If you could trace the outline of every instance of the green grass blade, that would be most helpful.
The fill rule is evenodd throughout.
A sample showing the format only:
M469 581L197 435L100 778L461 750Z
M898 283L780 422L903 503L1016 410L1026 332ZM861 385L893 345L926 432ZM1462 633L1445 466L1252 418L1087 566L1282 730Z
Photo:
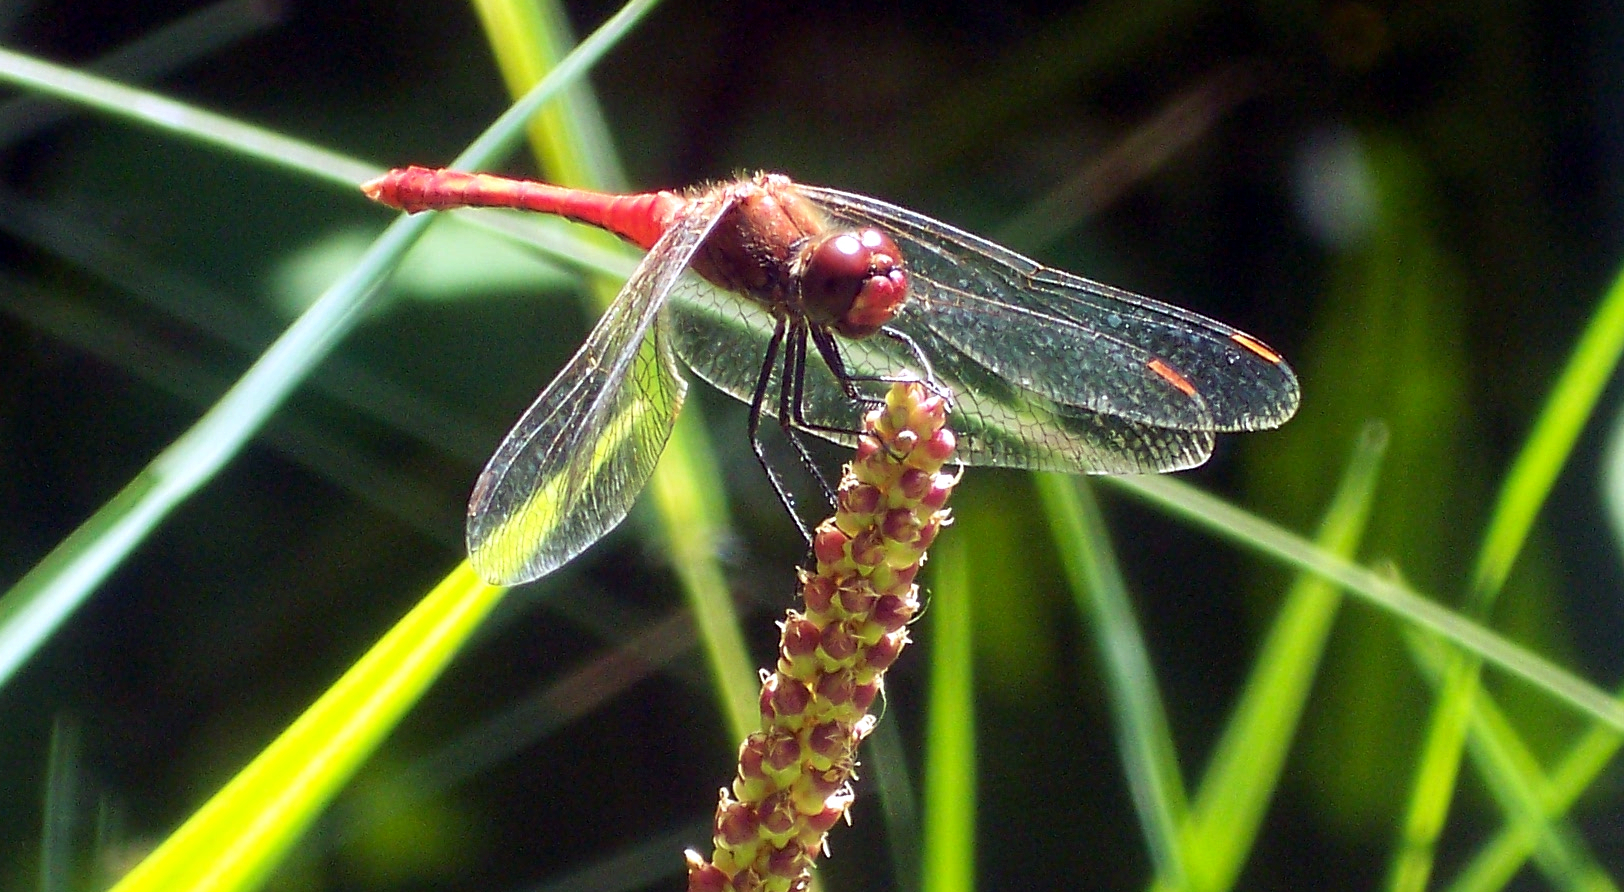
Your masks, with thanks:
M1192 888L1211 891L1232 889L1252 847L1279 780L1343 597L1335 587L1318 578L1305 575L1293 583L1264 641L1235 710L1213 754L1192 807L1184 839L1188 863L1195 878ZM1370 426L1359 441L1317 535L1317 544L1328 552L1348 557L1357 552L1373 505L1386 438L1384 429ZM1153 888L1170 891L1172 886L1158 882Z
M1624 741L1624 735L1610 728L1595 726L1558 760L1546 783L1535 785L1545 821L1559 819L1612 763ZM1468 863L1454 883L1447 887L1451 892L1490 892L1504 888L1518 872L1542 841L1542 823L1523 820L1511 823L1499 831Z
M1179 828L1187 818L1187 802L1176 751L1141 628L1138 623L1100 511L1084 481L1056 474L1039 474L1036 481L1078 611L1089 618L1105 668L1124 770L1158 881L1181 887L1188 873L1179 841Z
M1469 752L1479 773L1507 816L1507 823L1530 834L1534 843L1531 853L1556 888L1599 890L1613 887L1576 828L1548 810L1550 785L1536 756L1528 748L1490 694L1480 691L1475 698L1468 733ZM1407 642L1425 677L1436 687L1443 685L1453 651L1444 649L1435 639L1412 633ZM1500 888L1511 876L1505 874L1493 888ZM1478 882L1488 878L1479 875Z
M97 111L109 118L127 121L195 144L206 145L348 187L376 175L377 170L345 156L150 92L0 48L0 82Z
M162 452L111 500L101 507L0 598L0 684L4 684L25 661L177 504L209 480L254 434L275 409L365 311L391 269L424 229L428 221L401 218L385 232L350 273L327 290L195 425Z
M146 91L0 48L0 82L5 82L98 111L106 116L175 136L190 143L205 145L355 192L358 184L383 172L379 166ZM612 251L581 237L581 229L531 214L474 210L457 215L453 223L473 225L539 248L554 258L581 268L624 276L635 266L618 243ZM566 75L573 77L611 47L596 37L611 33L617 40L656 0L628 6L627 15L607 22L573 57ZM566 84L554 77L547 90L515 108L523 118ZM487 165L493 157L491 145L475 145L455 163ZM518 136L511 136L493 145L496 154L511 148ZM504 117L491 127L506 130L515 125Z
M968 892L975 888L976 854L975 836L977 771L976 756L973 629L971 557L960 536L948 536L936 544L933 565L933 591L929 613L929 645L931 649L930 695L926 731L926 759L924 771L924 837L921 887L928 892Z
M1477 562L1466 609L1472 617L1487 618L1536 517L1624 352L1624 274L1619 275L1596 311L1502 487ZM1458 655L1450 664L1431 718L1389 886L1397 892L1417 892L1424 888L1431 871L1435 846L1453 799L1463 745L1480 683L1480 662L1472 655Z
M1102 478L1226 539L1322 577L1372 605L1393 614L1412 625L1434 633L1529 682L1556 699L1613 728L1624 731L1624 703L1559 666L1519 646L1491 630L1440 605L1409 588L1322 549L1290 531L1241 510L1188 484L1166 477L1131 476Z
M1581 432L1591 419L1600 396L1617 369L1624 346L1624 270L1619 271L1586 328L1555 385L1503 485L1477 561L1474 578L1474 590L1499 591L1558 475L1565 465Z
M434 680L507 590L483 584L465 563L443 581L249 765L113 888L117 892L233 892L258 886L331 799Z
M268 349L198 422L155 458L136 478L54 549L0 599L0 686L174 507L209 480L249 440L288 395L367 312L384 280L431 221L434 215L398 218L372 245L351 272L329 287ZM632 3L609 21L547 79L494 123L458 160L476 166L513 144L530 114L612 45L653 3ZM62 69L40 72L41 65L0 50L0 79L23 80L18 72L25 70L51 84L54 90L98 108L121 99L132 103L137 118L157 125L178 109L161 102L157 111L141 101L145 95ZM228 133L253 138L217 116L181 116L188 137L223 140ZM261 144L241 148L251 155Z

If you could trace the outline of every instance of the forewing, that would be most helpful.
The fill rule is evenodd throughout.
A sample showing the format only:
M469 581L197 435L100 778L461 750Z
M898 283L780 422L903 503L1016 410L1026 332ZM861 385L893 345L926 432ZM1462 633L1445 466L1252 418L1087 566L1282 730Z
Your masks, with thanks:
M929 357L938 383L950 390L956 403L950 420L958 439L957 458L965 463L1078 473L1149 473L1198 466L1212 452L1212 432L1171 430L1061 405L1038 395L1015 388L927 329L916 334L916 342ZM674 291L667 309L676 353L703 379L747 405L751 400L774 325L773 317L760 307L689 274ZM849 430L857 428L862 408L847 397L829 369L815 357L807 363L803 409L806 420L822 427ZM837 339L847 370L860 378L910 374L923 380L926 376L910 350L890 338L879 335L860 340ZM779 368L774 368L765 413L775 415ZM816 428L812 434L849 445L851 438ZM870 395L881 396L882 387L870 385Z
M516 584L542 577L588 547L622 520L645 485L670 433L686 391L659 316L660 307L729 201L721 196L692 202L676 218L645 257L577 353L519 420L480 475L469 504L467 542L471 563L481 577L494 584Z
M1050 268L952 226L869 197L802 185L801 192L822 205L836 226L879 226L895 238L910 270L912 297L894 324L911 335L924 328L997 377L1062 406L1106 414L1148 426L1199 431L1251 430L1278 426L1294 414L1300 393L1292 370L1259 340L1201 315Z

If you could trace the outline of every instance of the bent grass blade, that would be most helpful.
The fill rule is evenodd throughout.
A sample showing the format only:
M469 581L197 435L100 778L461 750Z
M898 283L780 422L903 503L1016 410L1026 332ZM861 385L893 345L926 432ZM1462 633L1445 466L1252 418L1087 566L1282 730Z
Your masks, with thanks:
M113 888L113 892L233 892L260 886L296 842L468 640L507 590L482 583L465 563L447 577L286 730Z

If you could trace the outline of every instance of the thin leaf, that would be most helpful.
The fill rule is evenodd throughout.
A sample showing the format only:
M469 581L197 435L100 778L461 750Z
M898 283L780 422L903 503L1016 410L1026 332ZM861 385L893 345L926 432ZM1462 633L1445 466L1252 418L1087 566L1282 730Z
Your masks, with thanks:
M976 854L976 753L972 597L970 556L957 535L938 543L933 568L934 592L929 613L931 654L930 696L926 732L926 756L924 784L924 838L921 887L928 892L969 892L975 888Z
M443 581L250 764L114 887L114 892L232 892L258 886L360 766L445 667L507 590L483 584L464 563Z
M1186 821L1188 805L1175 748L1142 631L1138 623L1101 514L1085 482L1061 475L1039 474L1036 480L1079 613L1089 618L1106 671L1121 758L1139 821L1159 882L1181 887L1188 873L1179 841L1180 826Z
M1342 599L1334 586L1306 574L1295 581L1280 608L1255 661L1239 701L1212 756L1190 814L1184 840L1192 872L1198 875L1191 888L1211 891L1232 889L1253 844L1280 777ZM1328 552L1348 557L1356 553L1369 517L1386 441L1385 430L1371 425L1363 432L1315 540ZM1172 888L1159 882L1153 889Z
M1499 591L1554 483L1566 463L1580 434L1593 416L1596 403L1616 372L1624 346L1624 270L1620 270L1597 308L1551 392L1503 484L1477 561L1473 588L1480 591Z
M1486 620L1535 519L1624 351L1624 273L1620 274L1596 311L1503 485L1480 552L1465 610L1474 618ZM1435 846L1453 799L1462 748L1480 682L1480 662L1472 655L1459 655L1451 661L1431 717L1389 885L1396 892L1421 892L1430 876Z
M1624 703L1565 669L1521 647L1485 627L1443 607L1402 584L1387 580L1370 570L1322 550L1306 539L1243 511L1189 485L1167 477L1129 476L1104 478L1228 540L1306 570L1336 584L1370 604L1396 615L1406 622L1436 634L1527 681L1587 715L1616 729L1624 730Z

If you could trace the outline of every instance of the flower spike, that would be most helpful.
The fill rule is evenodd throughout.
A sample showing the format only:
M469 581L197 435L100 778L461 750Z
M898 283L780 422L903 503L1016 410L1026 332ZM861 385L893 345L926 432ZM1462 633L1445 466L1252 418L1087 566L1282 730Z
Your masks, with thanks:
M737 774L730 787L721 789L713 834L715 851L710 861L688 850L689 892L801 892L809 886L814 858L826 849L826 834L847 812L853 800L857 748L877 722L868 712L883 687L883 675L909 640L907 626L920 608L915 576L935 535L951 521L944 505L959 476L942 471L955 452L955 437L946 426L948 403L916 381L894 384L883 406L868 413L856 452L838 488L836 513L816 528L813 544L815 568L800 571L801 610L790 610L783 623L776 671L765 673L760 701L762 726L741 744Z

